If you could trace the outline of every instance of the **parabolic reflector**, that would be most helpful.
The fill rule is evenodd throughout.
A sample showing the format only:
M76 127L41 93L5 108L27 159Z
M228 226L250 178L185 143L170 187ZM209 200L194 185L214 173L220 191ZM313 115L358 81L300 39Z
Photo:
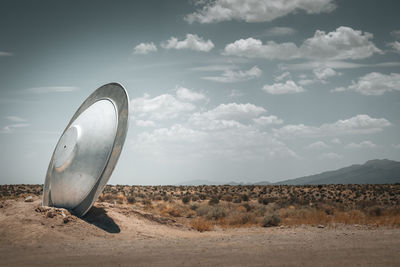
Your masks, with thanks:
M127 131L129 115L129 100L128 95L124 87L117 83L109 83L97 89L83 102L70 121L59 140L53 153L47 172L43 192L42 205L47 206L52 206L69 209L77 215L82 216L89 210L102 191L109 179L120 155Z

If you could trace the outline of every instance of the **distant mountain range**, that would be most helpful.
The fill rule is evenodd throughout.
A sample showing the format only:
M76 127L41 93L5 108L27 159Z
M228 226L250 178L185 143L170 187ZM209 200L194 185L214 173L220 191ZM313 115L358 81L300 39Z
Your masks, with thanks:
M313 175L272 183L264 181L253 183L239 183L235 182L221 183L204 180L195 180L179 183L179 185L271 185L296 185L319 184L387 184L400 183L400 162L384 159L380 160L376 159L368 161L364 164L360 165L360 164L348 166L337 170L324 172L319 174Z

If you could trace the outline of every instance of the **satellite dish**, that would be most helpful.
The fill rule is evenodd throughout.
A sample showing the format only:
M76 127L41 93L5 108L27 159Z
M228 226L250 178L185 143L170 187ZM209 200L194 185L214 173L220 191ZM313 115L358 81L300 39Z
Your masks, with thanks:
M110 83L100 87L89 96L78 109L70 121L59 140L53 153L47 172L43 192L42 206L52 206L69 209L78 216L82 216L89 210L104 188L112 173L120 155L127 133L129 113L129 100L127 92L121 84L115 83Z

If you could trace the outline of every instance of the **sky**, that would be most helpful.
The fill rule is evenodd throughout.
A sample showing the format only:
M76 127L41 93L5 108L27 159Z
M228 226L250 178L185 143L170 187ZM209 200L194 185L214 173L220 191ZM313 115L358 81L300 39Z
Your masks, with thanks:
M257 0L171 1L36 1L4 0L0 6L0 184L43 183L51 156L61 134L78 107L95 89L109 82L119 82L127 89L130 99L130 121L125 145L109 184L170 184L199 179L222 183L232 181L238 182L277 181L309 175L375 159L400 160L400 1L371 1L307 0L267 1Z

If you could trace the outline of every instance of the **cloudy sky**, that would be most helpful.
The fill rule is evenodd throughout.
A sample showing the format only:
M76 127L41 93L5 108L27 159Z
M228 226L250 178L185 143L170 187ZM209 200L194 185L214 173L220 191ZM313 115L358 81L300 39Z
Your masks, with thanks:
M204 179L221 182L234 181L276 181L312 174L378 158L400 160L400 23L398 16L399 1L371 1L299 0L275 1L250 0L176 1L12 1L2 1L0 11L0 183L43 183L49 160L60 135L76 110L91 92L103 84L114 81L122 83L128 90L131 102L130 125L125 146L110 183L115 184L171 184L194 179Z

